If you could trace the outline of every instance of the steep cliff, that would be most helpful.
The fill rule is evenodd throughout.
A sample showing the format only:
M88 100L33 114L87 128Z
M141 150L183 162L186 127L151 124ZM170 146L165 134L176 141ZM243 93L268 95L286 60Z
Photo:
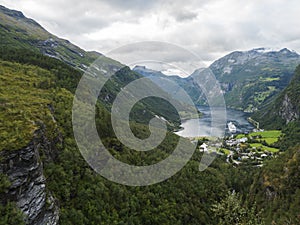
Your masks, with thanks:
M300 156L300 122L299 118L300 114L300 66L298 66L290 83L286 89L282 91L278 97L272 101L260 111L253 116L265 128L274 128L281 129L284 135L282 136L277 144L283 152L280 156L266 163L255 178L250 190L249 198L257 202L261 209L263 209L266 220L266 224L300 224L300 216L299 212L300 202L299 180Z
M24 213L26 224L35 225L53 225L58 224L59 214L59 209L57 203L50 193L47 189L46 180L43 171L43 164L40 155L42 153L51 152L55 152L54 145L45 135L43 131L39 131L35 133L34 138L27 146L18 150L5 150L0 152L0 156L1 160L0 165L0 172L7 175L11 183L11 184L5 196L1 196L2 202L7 201L16 202L16 204L21 210Z
M267 128L281 128L282 126L294 121L298 121L300 117L300 97L299 99L300 93L300 66L298 66L290 83L287 88L283 90L277 98L271 101L259 111L253 117L261 123L262 127Z
M59 219L59 212L58 205L47 187L47 183L44 174L44 169L43 162L51 162L57 157L58 151L56 147L62 140L54 113L54 109L52 105L52 95L54 90L53 75L48 71L35 66L24 65L0 60L0 79L1 83L0 92L0 121L1 125L0 152L0 175L7 177L10 183L5 192L0 194L0 204L5 205L9 202L14 202L19 209L23 212L26 224L33 225L47 224L52 225L57 224Z
M299 119L299 111L296 104L293 102L288 94L289 93L285 93L283 99L280 109L279 114L283 120L287 123L294 121Z
M227 106L244 110L244 111L255 112L263 106L273 97L282 91L288 84L296 67L300 62L300 58L299 54L286 48L280 50L276 50L263 48L259 48L248 51L241 52L239 51L231 53L214 62L210 67L213 72L220 83L224 91Z

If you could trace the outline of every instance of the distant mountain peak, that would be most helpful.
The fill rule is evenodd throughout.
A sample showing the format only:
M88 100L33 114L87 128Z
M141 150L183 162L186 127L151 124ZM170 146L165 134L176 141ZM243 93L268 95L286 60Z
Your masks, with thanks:
M24 14L22 12L15 10L9 9L1 5L0 6L0 10L5 14L9 16L11 16L17 18L17 17L21 18L25 18Z
M247 51L235 51L217 60L209 67L215 75L222 87L225 93L225 99L228 106L238 108L250 112L255 111L283 89L287 86L293 74L294 70L300 63L300 55L294 51L287 48L257 48Z
M9 17L13 18L19 21L20 20L21 20L29 24L31 24L39 27L40 28L44 29L41 25L34 20L26 17L21 11L19 11L7 8L1 5L0 6L0 12L4 14Z
M281 53L285 54L290 53L296 53L297 55L299 54L295 51L291 49L287 48L273 48L263 47L259 47L261 48L256 48L246 52L255 52L264 54L267 53Z
M10 9L0 5L0 27L1 37L3 41L0 43L0 47L5 46L5 47L12 46L15 48L26 48L32 50L37 50L44 55L61 60L71 66L84 72L88 66L102 54L95 52L88 52L71 43L70 41L60 38L50 33L34 20L26 17L22 12L16 10ZM119 63L111 59L106 58L113 64L119 64Z
M156 76L165 77L163 76L172 77L170 76L177 77L186 77L186 74L185 74L181 71L175 68L167 68L153 69L146 67L148 66L142 65L136 65L136 66L132 68L132 70L141 74L144 76L148 77L151 76Z
M159 77L167 76L160 71L156 70L155 70L148 68L145 66L140 65L136 65L132 70L146 77L153 76L161 76Z

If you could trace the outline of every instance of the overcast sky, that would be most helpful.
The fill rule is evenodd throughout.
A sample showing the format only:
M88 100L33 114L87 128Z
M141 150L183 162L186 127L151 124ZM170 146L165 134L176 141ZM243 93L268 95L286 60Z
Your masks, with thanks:
M194 52L208 63L234 50L246 50L258 47L269 47L276 48L287 47L300 53L300 0L253 0L249 1L233 0L114 0L44 0L40 1L34 0L0 0L0 4L10 8L22 11L28 17L33 18L53 34L68 39L86 50L95 50L105 53L120 46L140 41L162 41L175 44Z

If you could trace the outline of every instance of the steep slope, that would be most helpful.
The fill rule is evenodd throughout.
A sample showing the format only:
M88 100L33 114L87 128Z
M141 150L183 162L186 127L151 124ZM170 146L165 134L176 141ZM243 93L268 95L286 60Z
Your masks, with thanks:
M25 17L21 12L8 9L0 5L0 30L1 36L0 49L1 59L24 63L28 62L35 65L35 61L39 61L39 67L41 62L35 58L40 58L39 53L52 58L60 60L77 70L70 73L70 78L65 78L63 82L67 85L72 84L72 91L75 89L82 74L96 59L101 61L110 71L116 71L112 78L108 81L100 95L99 98L109 111L116 96L124 86L134 80L141 78L142 76L132 71L127 67L116 61L96 52L87 52L66 40L61 39L50 33L33 20ZM180 124L179 117L175 110L169 110L170 106L160 99L156 99L156 103L152 99L147 99L139 102L135 108L135 113L132 113L132 119L142 123L146 123L156 115L164 117L169 123L169 129L178 128ZM189 115L189 108L182 105L183 109L187 108L187 112L182 113ZM52 69L57 71L63 67L61 66L58 69L56 64ZM101 76L106 76L105 71L99 72ZM145 109L147 113L145 115L142 113ZM23 51L27 49L31 51ZM72 79L76 82L71 82Z
M133 72L134 71L148 78L161 88L172 96L173 96L179 101L184 99L181 95L180 91L176 88L174 88L172 84L174 83L178 85L184 89L189 95L193 101L194 103L199 104L204 103L204 98L201 98L202 94L201 88L194 81L192 77L183 78L175 75L171 76L168 76L159 71L154 71L156 70L149 69L144 66L137 66L133 68Z
M0 169L1 173L8 177L10 184L6 192L0 194L0 200L2 204L6 205L13 201L21 209L25 216L25 220L27 224L57 224L59 211L57 204L51 194L47 189L45 175L44 176L42 157L51 162L57 153L57 149L56 144L61 143L60 134L56 120L51 109L54 105L52 96L56 94L60 94L62 90L55 87L54 79L55 75L48 71L36 66L31 66L10 62L0 60L0 78L1 82L0 93L0 109L1 113L0 120L1 126L0 131L1 135L0 142L0 158L1 156Z
M280 95L252 116L260 122L261 126L268 129L272 128L281 129L284 134L277 144L283 152L279 157L268 162L256 176L252 185L251 190L247 196L250 202L256 201L263 212L266 224L300 224L300 218L299 210L300 204L300 194L299 187L300 175L299 171L300 165L300 121L299 117L300 103L300 66L298 66L290 83L280 94Z
M147 187L128 187L113 183L96 174L85 161L78 150L72 131L72 109L73 93L82 74L77 66L40 54L40 49L36 48L24 39L20 40L10 32L6 40L15 44L1 47L0 74L1 83L0 92L0 204L1 224L22 224L22 217L16 207L24 213L26 224L59 224L76 224L217 224L218 219L212 208L221 199L225 199L228 190L248 190L253 178L250 174L252 167L244 171L232 167L219 158L206 170L200 173L198 169L202 154L198 151L180 172L167 181ZM100 136L109 151L119 160L134 165L147 165L156 163L168 157L177 144L178 137L170 132L160 146L149 152L139 152L129 149L117 140L112 129L108 109L112 100L105 101L107 93L103 93L101 100L97 105L95 114L97 128ZM280 187L280 196L284 189L283 185L292 180L285 194L284 207L292 197L296 197L289 209L294 211L293 215L297 216L299 205L298 165L293 163L300 156L291 154L288 167L275 165L283 174L278 173L282 182L272 182L278 179L271 175L271 187ZM141 77L125 66L105 88L113 97L120 89L134 78ZM148 127L133 121L132 128L140 137L148 136ZM261 186L259 182L250 194L260 193L267 186ZM271 211L276 207L281 207L280 197ZM236 216L233 212L230 216L235 220ZM1 26L1 32L7 28ZM29 48L36 49L33 53ZM11 11L13 15L19 12ZM114 89L115 84L121 84ZM262 199L256 199L259 203Z
M1 183L0 192L0 207L1 223L8 224L22 224L23 217L26 224L58 224L59 214L64 215L68 214L68 219L62 220L66 223L71 217L72 212L71 201L66 199L66 193L60 195L62 186L58 186L59 182L52 178L68 173L68 179L62 177L62 180L74 179L72 173L76 170L77 166L71 169L69 164L64 162L70 149L74 158L73 165L81 162L83 170L91 175L92 171L82 158L76 146L72 133L71 113L73 94L82 75L82 63L90 63L100 54L90 54L48 33L34 21L25 17L22 13L1 7L0 12L1 19L0 76L1 83L0 92L0 179ZM101 59L110 69L118 71L115 75L106 85L97 105L97 127L102 138L107 139L105 143L113 149L117 144L119 150L123 146L114 139L114 133L110 124L110 115L108 111L114 98L121 88L131 81L141 77L119 63L100 55ZM175 112L169 110L165 111L160 109L166 108L165 104L153 105L151 101L139 104L139 110L148 112L140 121L134 117L131 128L140 136L144 137L148 135L148 128L135 122L146 122L159 113L170 121L177 122L178 116ZM57 40L63 51L59 52L59 47L51 44L50 48L55 50L51 56L44 50L50 46L40 45L40 41L46 41L49 36ZM153 155L153 159L166 157L167 143L172 142L176 143L177 138L173 135L159 150L158 156ZM63 189L68 190L72 196L74 191L64 185ZM137 160L137 154L125 159ZM82 182L83 186L93 184L89 182ZM103 220L93 219L98 224ZM89 220L82 223L75 222L81 224L88 224ZM61 167L67 167L62 173ZM77 54L81 51L83 55ZM101 178L100 184L104 182ZM69 210L65 208L68 204ZM96 175L94 179L99 179Z
M271 100L282 90L287 86L291 78L296 67L300 62L300 55L292 51L285 48L277 51L261 48L243 52L239 51L231 53L215 61L209 68L219 82L224 95L227 106L249 112L254 112ZM187 78L182 78L178 76L167 76L158 71L151 70L141 66L137 66L133 70L149 78L167 92L175 96L180 96L178 90L171 89L167 82L174 82L181 86L191 97L196 104L207 104L205 97L200 87L195 80L204 75L202 71L196 71Z
M147 187L128 187L113 183L96 174L89 166L80 154L73 136L72 127L72 111L73 93L83 72L71 63L66 64L64 58L56 58L43 55L42 48L35 47L36 37L31 38L35 28L28 28L30 22L36 28L36 23L26 20L19 12L6 10L5 16L20 17L21 25L25 19L27 32L19 28L18 19L14 18L13 27L8 28L2 24L0 31L7 36L1 36L7 44L0 47L0 77L1 81L0 94L0 118L1 122L0 133L0 210L1 224L28 224L33 225L56 224L146 224L216 224L211 207L218 200L223 198L228 189L227 182L222 172L231 170L226 164L222 170L218 167L224 163L217 159L210 168L199 174L199 162L202 156L198 150L182 171L167 181ZM168 132L166 138L154 151L144 152L134 151L121 144L114 135L108 110L112 97L105 101L107 94L113 97L121 88L133 79L141 76L130 71L128 67L124 67L117 73L115 78L108 82L106 89L109 93L103 93L96 107L95 117L99 135L109 151L119 160L134 165L147 165L156 163L168 157L176 146L178 141L178 136ZM132 131L140 137L147 137L149 130L147 126L132 121ZM106 65L115 68L113 64L107 63ZM192 143L186 140L186 147Z
M211 207L217 199L222 198L227 189L226 182L218 166L220 161L202 173L197 172L201 155L199 151L180 173L165 182L147 187L128 187L108 181L94 172L80 154L73 136L72 127L72 107L74 82L78 72L69 66L55 59L40 55L33 55L35 60L31 62L31 57L24 57L33 54L24 49L23 54L17 55L23 59L23 63L5 61L1 60L0 65L1 77L0 102L1 120L0 141L1 150L0 177L1 181L0 196L0 214L5 216L0 220L5 224L22 224L20 215L16 213L16 208L12 208L13 202L23 212L26 224L34 225L55 224L83 224L178 224L214 224ZM129 149L117 140L111 127L110 115L103 105L99 102L96 111L96 123L101 139L111 153L119 160L134 165L147 165L156 163L168 157L178 143L178 136L169 132L162 144L152 151L146 152L140 152ZM148 136L148 127L141 124L133 123L131 128L140 136ZM13 51L5 57L18 59ZM10 223L12 217L17 219ZM187 140L186 145L192 144ZM59 72L53 68L60 68Z
M0 30L1 38L0 47L4 46L14 48L27 48L41 53L50 57L56 58L61 60L72 66L82 70L85 70L87 66L102 54L95 52L86 52L82 49L74 45L68 41L57 37L55 35L51 34L35 21L24 16L22 12L17 11L5 8L5 7L0 5ZM119 64L111 59L106 58L107 61L113 64Z
M300 62L300 57L297 53L287 49L275 50L270 50L261 48L243 52L238 51L230 54L216 61L209 67L213 72L220 83L225 93L225 97L227 106L240 109L251 112L256 111L261 106L287 86L291 78L296 67Z
M300 224L300 215L299 211L300 203L300 193L299 188L300 182L300 175L299 171L300 163L300 139L298 139L298 145L291 147L277 158L270 161L266 164L254 178L254 182L251 186L250 192L246 194L248 201L252 203L256 202L259 207L262 211L265 219L264 218L266 224Z
M252 117L260 122L263 127L270 128L280 128L285 125L291 122L299 120L300 116L300 97L299 99L300 91L300 66L298 66L290 83L280 94L277 98L270 102Z

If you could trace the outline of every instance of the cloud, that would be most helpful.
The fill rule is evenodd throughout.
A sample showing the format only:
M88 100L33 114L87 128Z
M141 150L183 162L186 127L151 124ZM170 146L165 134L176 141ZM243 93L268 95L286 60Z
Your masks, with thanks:
M197 14L196 12L186 11L182 11L178 13L175 17L176 21L181 22L192 20L197 18Z
M46 0L42 1L32 0L0 0L0 4L12 8L23 11L25 15L36 20L52 33L70 40L76 44L88 50L97 50L104 53L123 45L141 41L164 41L181 46L199 55L203 61L209 63L221 56L235 50L245 50L257 47L287 47L300 52L300 31L299 27L300 15L298 11L300 4L298 0L285 1L281 0L254 0L250 1L230 0L167 0L163 1L159 0L148 1L144 0L92 0L88 1L74 0ZM185 58L179 55L173 55L174 60L181 60L184 64Z

